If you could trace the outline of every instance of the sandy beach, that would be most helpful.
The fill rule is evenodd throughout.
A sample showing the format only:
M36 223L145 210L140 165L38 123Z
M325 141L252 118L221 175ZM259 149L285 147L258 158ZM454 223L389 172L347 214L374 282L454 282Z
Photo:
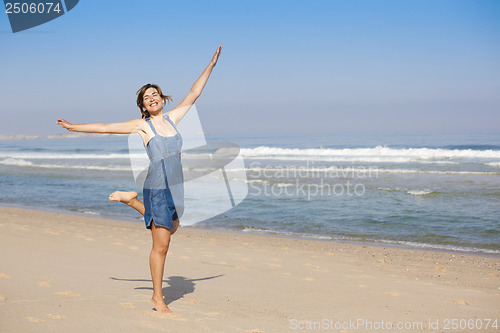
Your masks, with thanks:
M163 294L173 314L157 314L149 302L153 290L147 261L151 244L150 233L142 224L82 216L14 208L0 207L0 332L146 332L150 331L181 332L283 332L306 331L357 332L431 332L470 331L481 326L480 332L499 332L493 325L500 319L500 258L459 253L394 248L210 231L182 227L173 237L166 264Z

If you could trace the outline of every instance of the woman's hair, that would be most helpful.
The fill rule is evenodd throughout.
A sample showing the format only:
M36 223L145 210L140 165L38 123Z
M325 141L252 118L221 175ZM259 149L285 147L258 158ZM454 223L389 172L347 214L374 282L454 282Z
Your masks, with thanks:
M141 111L142 115L142 118L149 118L150 116L149 112L145 109L143 102L143 98L145 93L147 89L151 88L155 88L158 92L163 100L163 104L167 104L167 100L172 102L172 100L171 96L165 95L162 92L161 88L157 85L148 83L140 88L137 92L137 105Z

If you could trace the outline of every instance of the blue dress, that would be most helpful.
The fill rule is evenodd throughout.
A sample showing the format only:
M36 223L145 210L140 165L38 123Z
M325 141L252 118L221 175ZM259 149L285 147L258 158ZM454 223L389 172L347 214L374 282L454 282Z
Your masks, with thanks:
M146 228L151 229L151 222L154 222L155 226L167 228L174 228L173 221L179 219L182 215L184 208L184 184L181 157L182 138L175 125L167 116L163 116L173 127L177 133L175 136L164 137L158 134L149 118L146 119L155 135L150 140L145 148L150 161L148 170L143 189L143 194L145 209L144 217Z

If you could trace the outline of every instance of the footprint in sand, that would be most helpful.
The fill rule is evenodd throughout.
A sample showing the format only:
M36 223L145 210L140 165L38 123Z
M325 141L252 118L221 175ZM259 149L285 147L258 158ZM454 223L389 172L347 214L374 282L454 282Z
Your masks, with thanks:
M401 296L401 294L397 292L388 292L385 294L392 296Z
M48 287L50 286L50 282L38 282L38 285L42 287Z
M45 321L42 319L37 318L33 317L25 317L26 320L33 322L40 323Z
M144 312L141 314L151 317L166 319L178 321L187 321L187 319L185 318L183 318L178 315L174 313L159 313L155 311L156 312L150 312L146 313Z
M446 272L446 268L443 266L435 266L434 269L438 271L445 272Z
M454 300L453 303L458 304L465 305L469 305L469 303L463 300L459 299L458 300Z
M18 229L26 231L31 229L24 226L16 226Z
M53 235L58 235L61 233L53 231L49 230L45 230L45 233Z
M276 263L265 263L269 266L274 267L282 267L280 264Z
M314 279L309 277L307 277L303 280L308 281L314 281Z
M190 304L198 304L201 302L198 300L185 300L185 303Z
M120 305L126 308L133 308L137 305L135 303L127 302L122 302L124 303L120 303Z
M12 276L8 274L4 273L0 273L0 278L8 279L12 278Z
M47 315L49 318L61 320L62 319L67 319L67 317L63 315L57 314L47 314Z
M80 294L69 291L65 291L63 292L57 292L54 294L65 296L71 296L75 297L80 296Z
M209 312L205 313L205 315L214 316L220 315L220 312Z
M187 256L181 256L180 259L187 260L189 260L191 258Z
M6 301L6 299L7 299L5 295L0 295L0 301Z
M121 242L115 242L113 243L112 244L112 245L123 246L125 246L125 244Z
M133 250L137 250L140 249L136 246L130 246L129 249Z
M257 329L253 329L253 330L246 331L249 333L265 333L262 331Z
M247 267L243 266L235 266L236 269L240 269L242 270L249 269Z

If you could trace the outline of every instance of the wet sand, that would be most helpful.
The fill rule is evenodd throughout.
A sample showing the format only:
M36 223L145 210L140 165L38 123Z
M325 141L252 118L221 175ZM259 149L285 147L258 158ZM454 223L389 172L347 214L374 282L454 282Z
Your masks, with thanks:
M500 258L449 252L416 250L275 237L180 228L173 238L166 263L163 291L167 304L174 314L159 314L153 310L150 301L152 289L148 260L151 243L150 233L142 224L83 216L14 208L0 207L0 332L240 332L285 332L308 331L351 332L433 332L468 331L482 324L481 332L500 332L492 327L495 319L500 323ZM464 325L464 319L469 326L464 330L452 329L452 325Z

